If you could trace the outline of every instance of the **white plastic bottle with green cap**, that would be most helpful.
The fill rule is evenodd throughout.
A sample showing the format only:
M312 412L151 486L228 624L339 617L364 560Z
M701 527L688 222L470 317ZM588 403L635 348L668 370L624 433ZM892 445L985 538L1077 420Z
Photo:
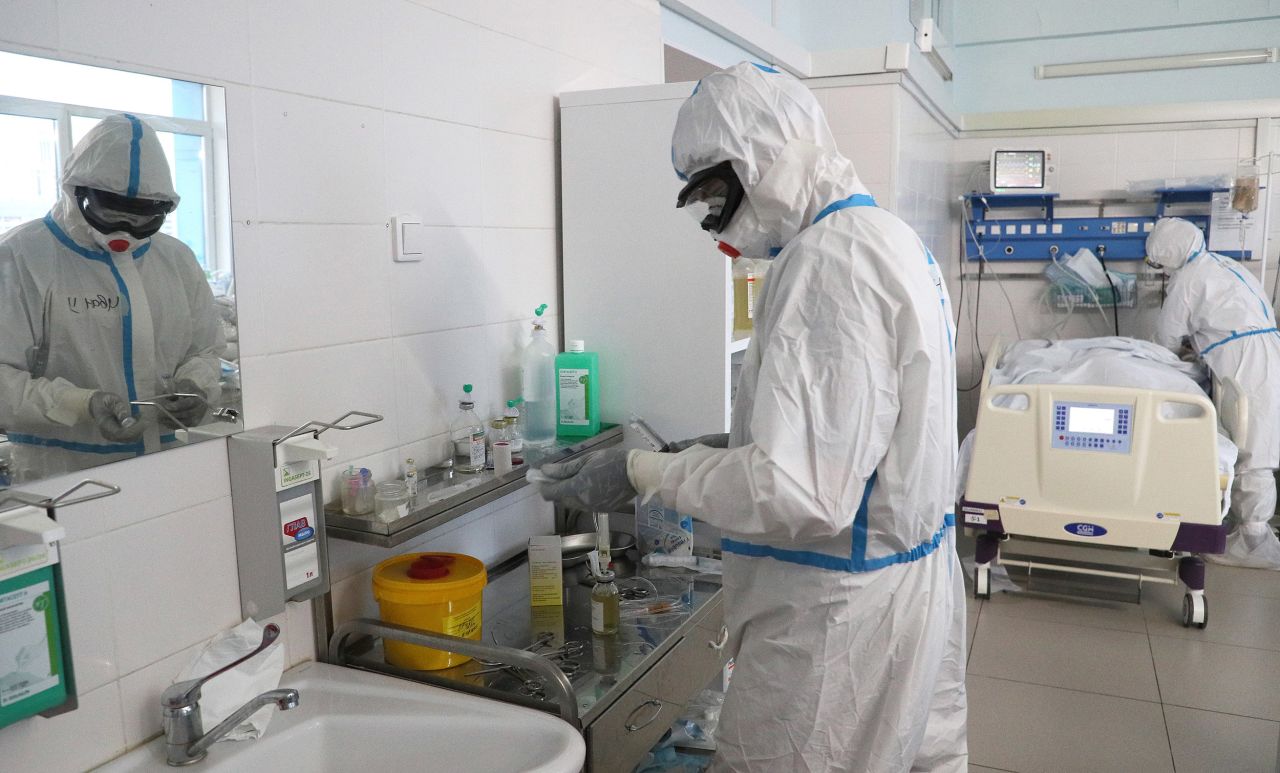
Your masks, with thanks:
M544 304L536 308L531 339L522 356L522 385L524 404L521 418L525 445L540 446L554 442L556 433L556 396L555 363L558 348L550 341L542 318L548 306Z
M486 434L484 424L474 412L474 402L471 396L473 389L471 384L465 384L463 388L463 396L459 403L460 413L451 430L454 459L454 469L461 473L478 473L484 470L486 461Z

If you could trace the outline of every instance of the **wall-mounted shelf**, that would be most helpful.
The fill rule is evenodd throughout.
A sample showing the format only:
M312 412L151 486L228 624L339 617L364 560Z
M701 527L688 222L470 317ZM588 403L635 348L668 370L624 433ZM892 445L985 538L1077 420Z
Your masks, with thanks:
M390 523L383 522L372 516L364 517L346 515L332 503L325 508L327 535L332 538L385 547L396 547L528 485L525 476L529 467L551 462L561 462L590 451L620 443L624 435L620 425L607 425L598 435L571 441L560 440L544 449L526 448L525 455L526 463L501 476L489 471L473 474L465 474L433 468L422 476L418 489L419 508ZM451 494L447 494L455 485L464 487Z
M1166 216L1169 206L1194 205L1204 212L1179 212L1178 216L1190 221L1205 231L1207 242L1211 221L1208 211L1216 194L1226 192L1223 188L1158 189L1149 197L1071 201L1059 199L1057 194L967 194L969 213L964 235L966 260L979 261L979 252L988 261L1052 260L1055 256L1064 257L1084 248L1097 252L1100 245L1105 246L1105 259L1118 261L1140 260L1145 257L1145 242L1157 219ZM1089 206L1098 208L1097 217L1058 217L1054 207ZM1153 207L1152 215L1105 215L1108 207ZM1220 254L1249 260L1251 252L1220 250ZM1010 211L1008 217L992 218L993 211Z

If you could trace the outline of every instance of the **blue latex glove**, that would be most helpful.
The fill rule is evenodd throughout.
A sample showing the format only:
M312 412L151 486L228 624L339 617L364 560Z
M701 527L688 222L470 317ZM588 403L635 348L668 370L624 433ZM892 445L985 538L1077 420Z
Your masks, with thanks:
M628 448L612 447L562 463L545 464L539 469L543 476L553 480L538 484L538 492L544 498L575 509L596 512L606 512L616 509L638 496L627 473Z

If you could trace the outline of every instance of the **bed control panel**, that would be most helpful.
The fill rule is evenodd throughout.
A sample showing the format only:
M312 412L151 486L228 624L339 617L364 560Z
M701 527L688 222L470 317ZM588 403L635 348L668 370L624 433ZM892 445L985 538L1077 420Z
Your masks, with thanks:
M1054 401L1051 447L1058 449L1126 454L1130 452L1133 406L1129 404L1090 403L1066 401Z

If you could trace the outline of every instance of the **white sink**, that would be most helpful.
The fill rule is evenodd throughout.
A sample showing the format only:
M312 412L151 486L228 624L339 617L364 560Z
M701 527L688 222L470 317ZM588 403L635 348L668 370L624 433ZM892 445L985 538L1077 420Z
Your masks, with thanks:
M576 773L584 767L585 745L580 734L560 719L538 711L372 673L318 663L308 663L287 671L280 685L300 691L299 707L288 711L276 711L263 737L254 741L220 742L210 748L207 759L186 768L192 772L224 773L249 770L306 771L310 773L398 770L434 770L483 773L527 771L541 773ZM160 738L98 769L106 773L175 770L166 764L164 738Z

